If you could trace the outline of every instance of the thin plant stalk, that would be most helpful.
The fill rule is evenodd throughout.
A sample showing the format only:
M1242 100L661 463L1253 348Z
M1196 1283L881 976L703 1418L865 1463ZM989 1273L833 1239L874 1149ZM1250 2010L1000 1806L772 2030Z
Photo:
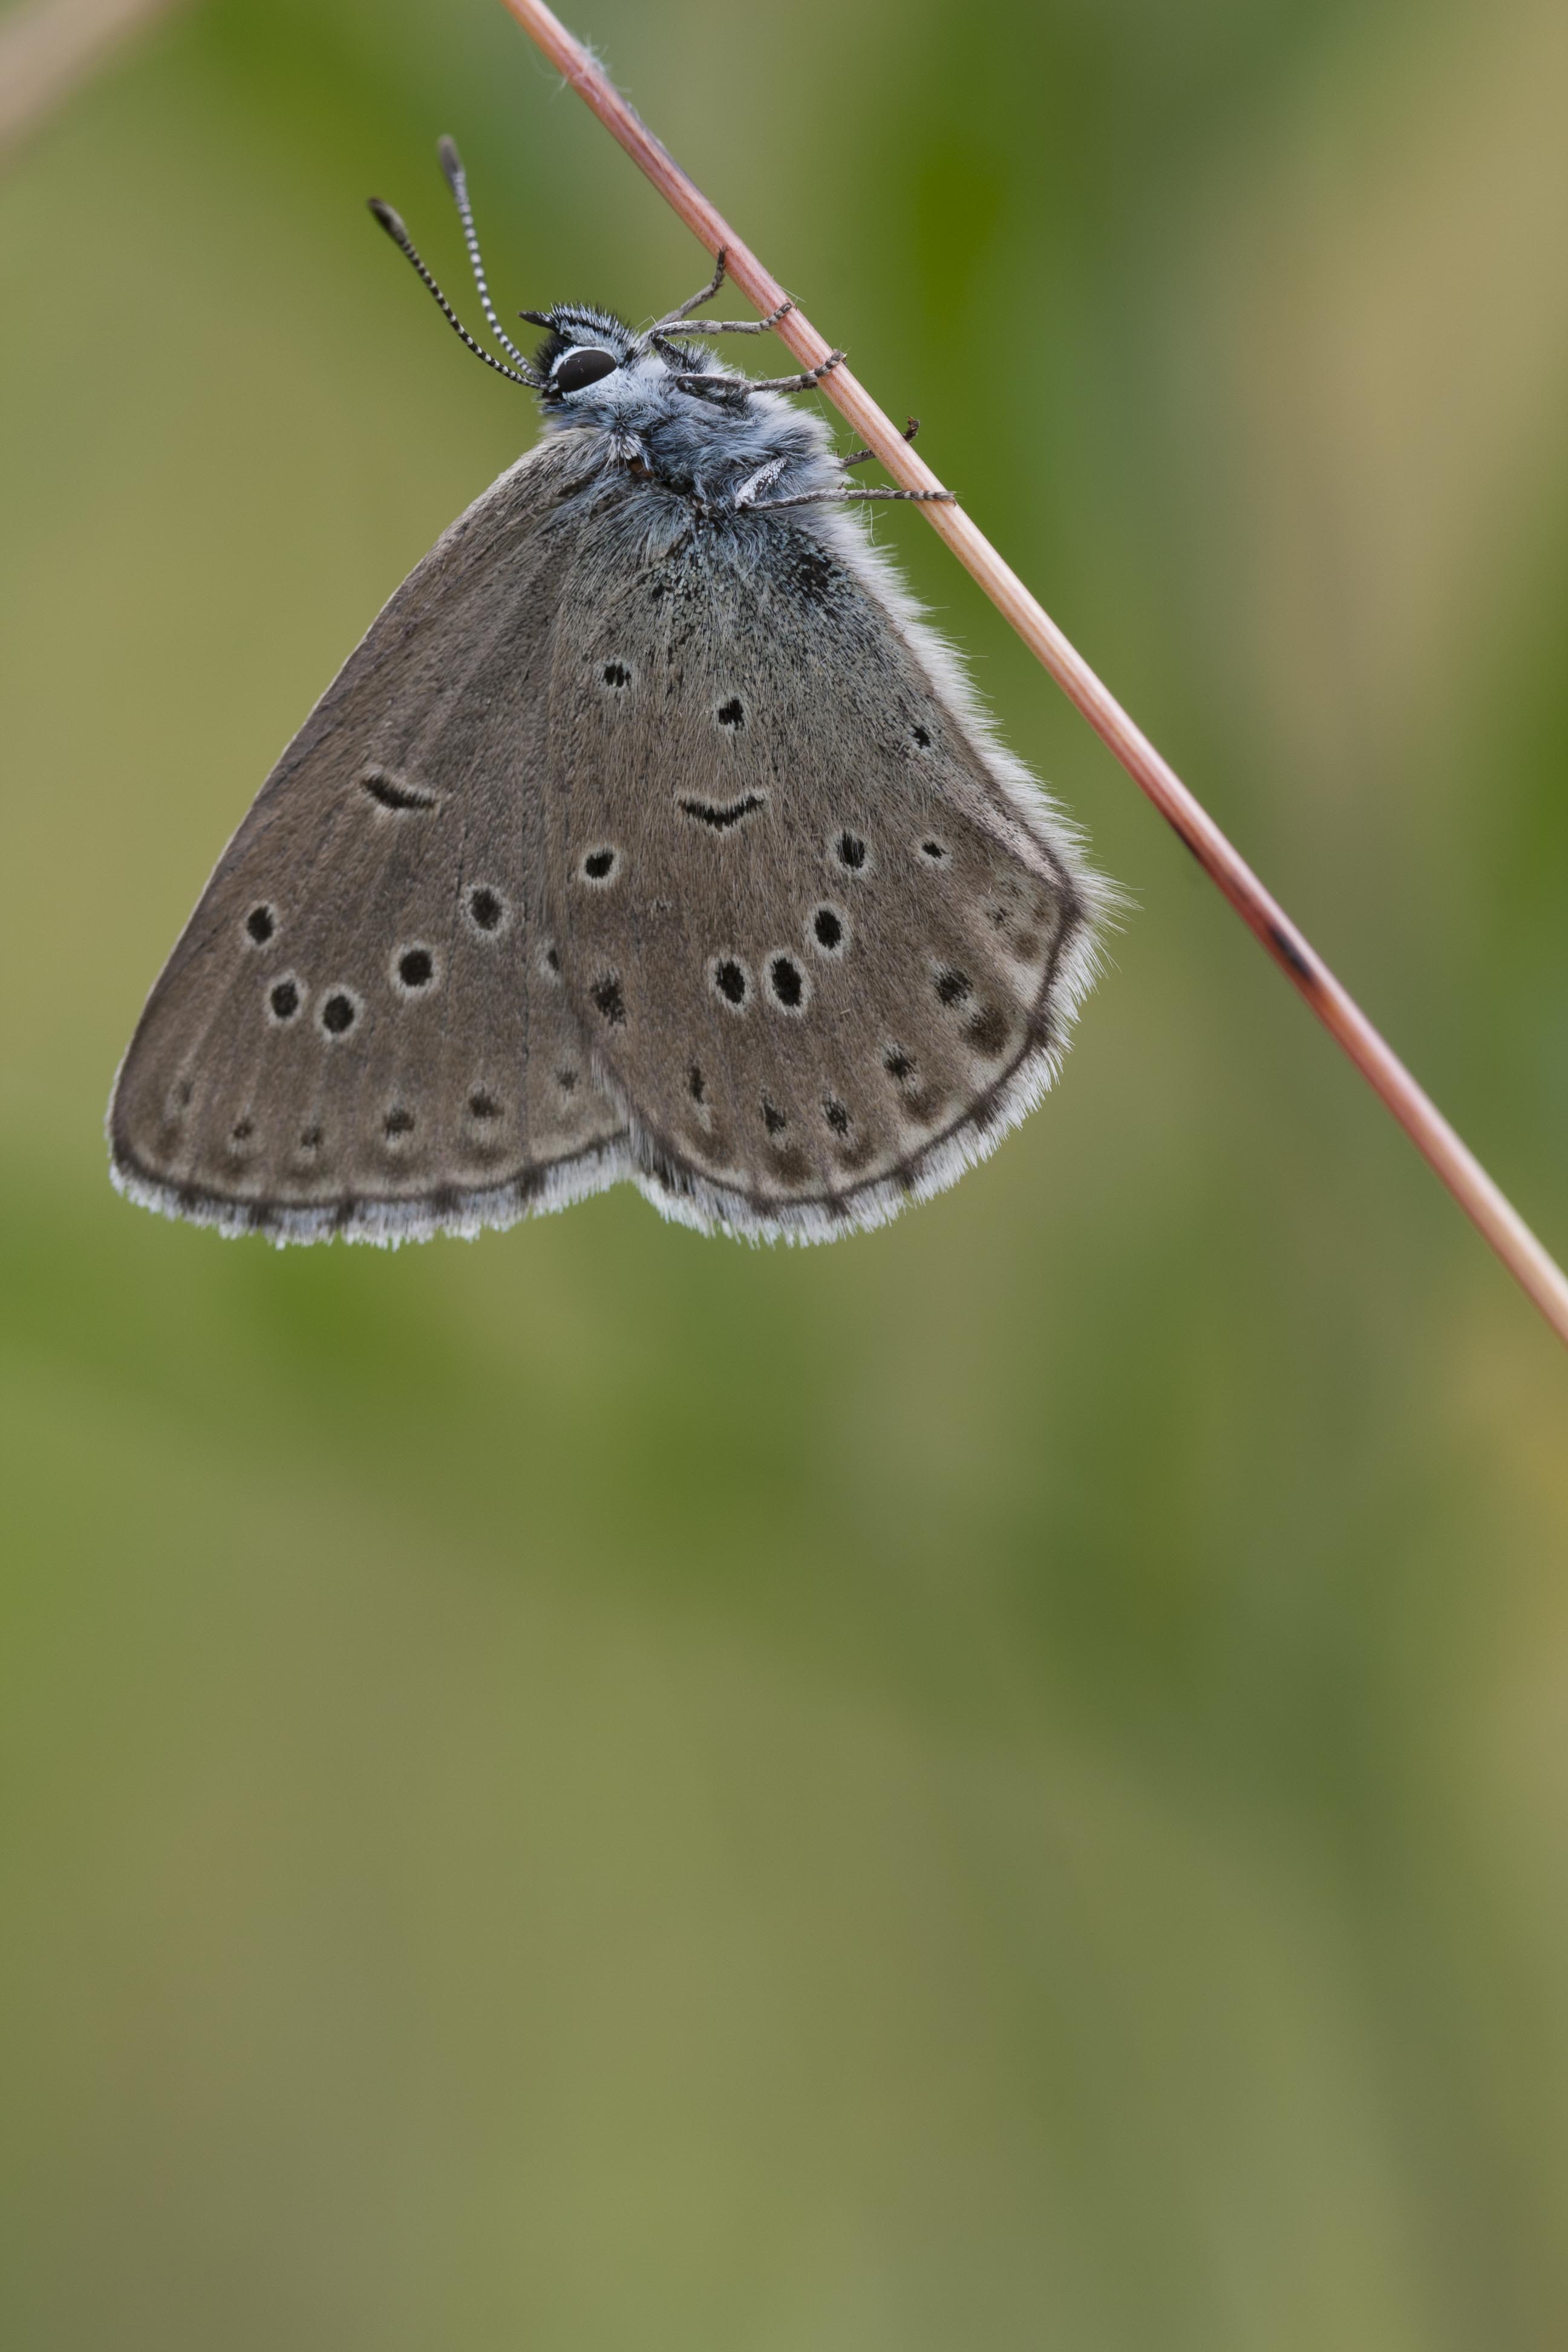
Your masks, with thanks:
M949 546L1171 826L1385 1104L1503 1263L1563 1341L1568 1344L1568 1280L1488 1172L1207 813L961 507L933 500L917 509ZM725 254L728 275L760 312L772 313L786 299L784 290L653 134L588 51L540 0L501 0L504 5L587 104L710 254ZM944 486L842 362L822 378L821 388L900 488L931 492ZM774 329L784 345L807 369L822 363L832 348L797 307L790 308Z
M0 19L0 153L42 124L110 54L138 30L174 5L175 0L25 0Z

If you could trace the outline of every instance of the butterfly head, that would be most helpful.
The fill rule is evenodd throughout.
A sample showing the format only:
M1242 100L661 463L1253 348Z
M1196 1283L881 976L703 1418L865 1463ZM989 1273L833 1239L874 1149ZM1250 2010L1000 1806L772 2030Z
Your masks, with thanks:
M821 419L789 406L776 383L758 383L725 365L710 350L679 333L684 312L637 332L609 312L563 304L547 312L520 313L547 331L529 368L549 430L601 432L610 459L677 496L723 501L764 473L771 486L796 495L832 489L839 483Z
M636 339L626 325L610 313L582 306L560 305L549 311L521 311L523 319L546 330L545 337L534 355L533 367L540 381L542 397L549 407L558 408L604 383L625 366L633 354Z
M700 348L637 334L611 313L583 306L561 305L548 312L524 311L520 315L548 331L532 361L547 415L557 425L615 425L629 423L637 411L640 422L669 400L674 372L713 373L716 384L731 381L710 352Z
M664 331L677 325L721 282L723 261L705 293L638 335L613 314L585 306L561 304L547 311L521 310L521 317L546 331L531 364L507 334L494 309L485 279L463 166L453 141L442 140L441 164L458 205L487 323L507 359L500 361L468 332L418 253L400 215L379 197L368 200L371 213L413 266L467 347L497 373L538 393L550 425L609 428L621 442L666 418L678 394L694 395L710 409L743 409L750 396L743 378L734 376L705 348L675 339Z

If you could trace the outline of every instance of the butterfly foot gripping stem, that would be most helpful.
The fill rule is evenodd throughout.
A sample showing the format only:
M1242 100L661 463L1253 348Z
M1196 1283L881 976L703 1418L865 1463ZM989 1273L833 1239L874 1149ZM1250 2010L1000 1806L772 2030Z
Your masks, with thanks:
M745 386L747 393L763 392L794 393L811 391L834 369L845 360L847 353L840 350L834 350L816 367L793 376L764 380L750 380Z
M846 470L872 459L876 453L868 447L862 447L839 457L837 462ZM906 443L914 443L920 429L920 419L910 415L901 437Z
M842 351L833 351L818 366L796 375L773 379L728 378L719 374L692 372L675 372L672 381L682 389L743 396L761 392L796 393L813 390L847 355Z
M693 318L691 314L717 295L725 278L728 248L720 248L712 278L700 292L656 322L641 340L645 343L658 343L667 331L679 326L683 333L735 333L758 334L772 331L795 307L788 298L759 321L728 321Z

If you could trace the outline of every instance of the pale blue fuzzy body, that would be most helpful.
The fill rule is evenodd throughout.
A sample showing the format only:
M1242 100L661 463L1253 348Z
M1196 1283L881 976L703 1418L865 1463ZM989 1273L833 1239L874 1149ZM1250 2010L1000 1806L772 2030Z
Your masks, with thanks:
M543 412L547 430L604 432L613 458L666 490L711 509L742 508L760 472L768 477L755 495L771 499L838 492L843 478L823 421L773 392L747 389L746 379L726 369L710 353L679 345L679 370L658 347L642 349L626 329L596 313L590 324L562 313L571 349L599 348L617 357L615 371L574 392L547 394ZM713 384L711 394L679 383L681 373L700 373Z

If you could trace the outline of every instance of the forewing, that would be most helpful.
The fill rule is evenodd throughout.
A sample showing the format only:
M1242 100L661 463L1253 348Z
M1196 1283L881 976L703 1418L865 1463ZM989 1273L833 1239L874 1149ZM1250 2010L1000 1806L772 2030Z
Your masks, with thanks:
M633 507L603 509L583 538L552 654L549 856L567 988L606 1077L628 1108L641 1182L671 1213L752 1234L822 1237L941 1188L1036 1101L1050 1079L1089 965L1094 884L1047 804L991 744L944 656L856 542L776 520L742 532L698 526L667 555L648 552Z
M110 1114L114 1171L123 1190L173 1213L300 1240L333 1232L388 1241L509 1222L533 1205L554 1205L627 1172L620 1115L595 1082L577 1020L561 983L542 873L546 696L558 583L571 570L582 516L576 493L597 458L583 439L545 444L520 463L453 527L393 599L280 761L223 857L150 999L121 1073Z

